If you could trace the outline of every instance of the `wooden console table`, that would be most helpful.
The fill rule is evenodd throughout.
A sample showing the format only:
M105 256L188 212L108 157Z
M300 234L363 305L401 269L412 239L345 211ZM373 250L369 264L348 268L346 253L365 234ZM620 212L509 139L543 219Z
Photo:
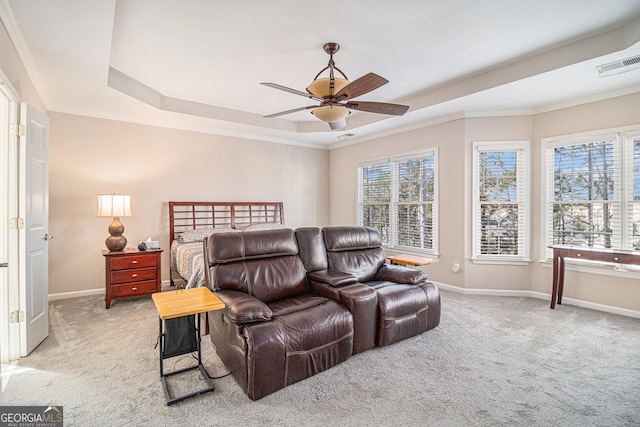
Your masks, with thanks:
M619 249L598 249L583 247L559 246L549 246L553 251L553 282L551 303L550 308L554 310L556 303L561 305L564 285L565 258L580 259L622 264L640 265L640 251L636 251Z

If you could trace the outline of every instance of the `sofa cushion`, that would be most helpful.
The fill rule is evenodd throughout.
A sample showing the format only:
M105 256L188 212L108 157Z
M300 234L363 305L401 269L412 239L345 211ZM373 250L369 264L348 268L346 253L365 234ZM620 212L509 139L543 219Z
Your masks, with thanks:
M399 266L388 265L384 264L378 271L374 280L386 281L404 284L416 284L424 282L427 278L427 274L421 270Z
M302 227L295 230L295 233L299 248L299 254L308 272L324 270L328 268L326 252L321 229L317 227Z
M207 259L210 266L217 264L223 264L252 259L269 258L286 255L294 255L298 254L298 248L293 229L277 229L275 230L264 230L258 231L212 234L208 239L208 253Z
M327 227L323 229L324 240L327 252L334 252L356 250L364 249L381 248L382 244L379 233L375 228L362 226L345 226L343 227Z
M216 265L210 268L210 279L217 290L231 290L246 293L266 303L307 293L306 271L299 257L295 256L283 256L266 259L257 259L227 264Z
M378 270L385 262L385 256L381 248L375 249L367 249L350 251L328 252L327 254L329 269L351 274L355 276L359 282L365 282L374 280Z
M229 318L235 323L242 324L260 321L266 321L271 319L273 314L272 310L263 302L245 293L234 291L224 290L216 293L217 297L225 304L225 310Z

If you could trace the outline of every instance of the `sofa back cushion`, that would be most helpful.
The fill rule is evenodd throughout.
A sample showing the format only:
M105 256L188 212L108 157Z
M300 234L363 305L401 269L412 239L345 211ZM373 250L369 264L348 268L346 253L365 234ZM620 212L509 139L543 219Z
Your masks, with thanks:
M324 270L328 269L327 257L321 229L317 227L302 227L295 230L296 237L299 248L299 254L307 271L312 272Z
M354 274L360 282L366 282L374 279L378 269L386 262L379 233L375 228L360 226L342 226L340 227L325 227L322 231L327 255L328 269Z
M298 247L293 230L289 229L270 230L215 234L207 237L205 258L209 272L210 287L216 290L232 290L246 293L255 297L266 303L303 294L307 292L306 272L298 253Z

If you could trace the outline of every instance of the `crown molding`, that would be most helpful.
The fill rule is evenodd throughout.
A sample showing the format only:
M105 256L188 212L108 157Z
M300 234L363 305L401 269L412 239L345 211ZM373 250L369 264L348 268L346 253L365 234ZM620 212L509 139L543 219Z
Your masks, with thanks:
M3 23L25 68L28 75L32 82L39 97L47 110L49 109L50 102L43 84L32 57L20 30L8 0L0 0L0 19Z

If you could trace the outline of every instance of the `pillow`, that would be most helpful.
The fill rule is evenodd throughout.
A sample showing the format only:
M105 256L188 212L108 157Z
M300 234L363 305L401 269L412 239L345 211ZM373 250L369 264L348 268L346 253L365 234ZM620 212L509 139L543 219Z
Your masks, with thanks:
M266 230L279 229L286 228L286 226L282 224L278 223L255 223L257 224L248 225L243 228L242 231L251 231Z
M212 234L226 232L231 232L238 231L231 228L222 227L224 228L202 228L191 230L186 231L180 234L178 238L179 243L184 243L201 242L206 237Z

